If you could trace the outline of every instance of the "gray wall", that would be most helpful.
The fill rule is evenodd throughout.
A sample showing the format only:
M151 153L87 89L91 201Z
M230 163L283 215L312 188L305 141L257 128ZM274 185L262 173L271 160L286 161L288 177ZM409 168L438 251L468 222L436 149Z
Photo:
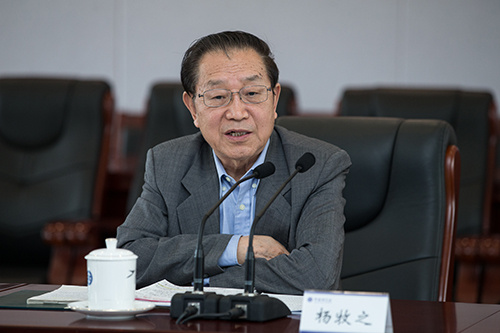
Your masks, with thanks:
M382 0L378 1L356 0L258 0L248 1L226 0L84 0L0 0L0 76L35 75L77 76L84 78L104 78L113 85L118 109L124 112L139 112L143 110L151 84L161 80L178 80L180 63L183 53L194 39L206 34L224 30L247 30L266 40L274 51L281 74L281 82L293 85L298 93L299 108L307 112L331 112L345 86L386 84L457 87L467 89L487 89L492 91L498 101L500 94L500 0L418 0Z

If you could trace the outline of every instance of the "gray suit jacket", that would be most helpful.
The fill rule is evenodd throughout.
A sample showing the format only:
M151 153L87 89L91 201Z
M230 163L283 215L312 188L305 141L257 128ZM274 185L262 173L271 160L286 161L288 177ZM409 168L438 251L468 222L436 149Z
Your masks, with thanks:
M312 152L316 158L316 164L305 173L299 173L285 188L262 217L255 229L255 235L269 235L284 245L291 255L281 255L271 260L257 259L255 270L256 277L255 286L258 291L280 293L300 294L306 289L338 289L342 261L344 234L344 200L342 194L346 176L351 162L346 152L330 144L298 134L277 126L272 134L266 161L271 161L276 166L276 173L261 181L257 192L256 213L262 209L281 185L295 169L295 162L306 152ZM118 245L132 251L138 255L137 270L137 288L142 287L163 279L179 285L191 285L193 277L194 255L200 222L205 214L218 200L219 183L211 148L199 133L162 143L148 151L143 191L127 218L117 231ZM217 263L232 235L219 234L219 209L206 222L203 243L205 258L205 274L210 277L210 286L244 288L244 266L219 267Z

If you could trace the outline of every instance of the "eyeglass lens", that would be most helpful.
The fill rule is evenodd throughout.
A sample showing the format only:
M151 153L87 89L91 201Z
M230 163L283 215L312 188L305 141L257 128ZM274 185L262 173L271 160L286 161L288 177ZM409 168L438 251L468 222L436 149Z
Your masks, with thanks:
M250 86L244 87L238 92L232 92L226 89L214 89L206 91L199 97L203 97L204 103L209 107L218 107L227 105L231 100L233 94L239 94L240 98L244 103L255 104L261 103L267 100L268 96L268 88L263 85L256 85L254 86Z

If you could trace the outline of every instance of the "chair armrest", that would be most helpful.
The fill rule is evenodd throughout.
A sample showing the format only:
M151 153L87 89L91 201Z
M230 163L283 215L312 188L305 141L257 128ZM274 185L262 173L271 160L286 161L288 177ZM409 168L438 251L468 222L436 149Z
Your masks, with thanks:
M99 247L102 236L101 228L97 222L93 220L64 220L51 222L45 225L41 233L42 240L51 247L51 255L47 278L48 284L61 284L86 285L87 281L87 273L85 256L91 251Z
M457 261L463 262L467 262L472 263L477 261L479 256L479 236L471 236L469 237L458 237L455 242L455 257Z
M94 220L65 220L63 221L56 221L48 223L45 225L42 231L42 240L46 243L53 246L68 245L78 246L79 245L93 245L97 244L99 238L100 232L98 225Z
M466 262L499 263L500 261L500 235L492 234L492 235L461 237L457 239L455 250L455 255L462 261Z
M480 258L483 262L498 263L500 262L500 235L490 235L486 236L480 237L479 248L479 254Z

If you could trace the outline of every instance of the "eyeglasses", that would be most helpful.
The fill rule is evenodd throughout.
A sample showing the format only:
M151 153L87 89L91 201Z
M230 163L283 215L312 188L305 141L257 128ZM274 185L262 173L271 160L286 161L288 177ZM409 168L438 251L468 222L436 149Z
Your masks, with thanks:
M198 94L198 98L203 98L204 104L208 107L214 108L218 107L222 107L227 105L231 102L233 94L239 94L240 99L247 104L257 104L265 102L268 98L268 92L272 90L263 85L254 85L241 88L238 92L233 92L229 90L225 89L213 89L205 91L203 94Z

